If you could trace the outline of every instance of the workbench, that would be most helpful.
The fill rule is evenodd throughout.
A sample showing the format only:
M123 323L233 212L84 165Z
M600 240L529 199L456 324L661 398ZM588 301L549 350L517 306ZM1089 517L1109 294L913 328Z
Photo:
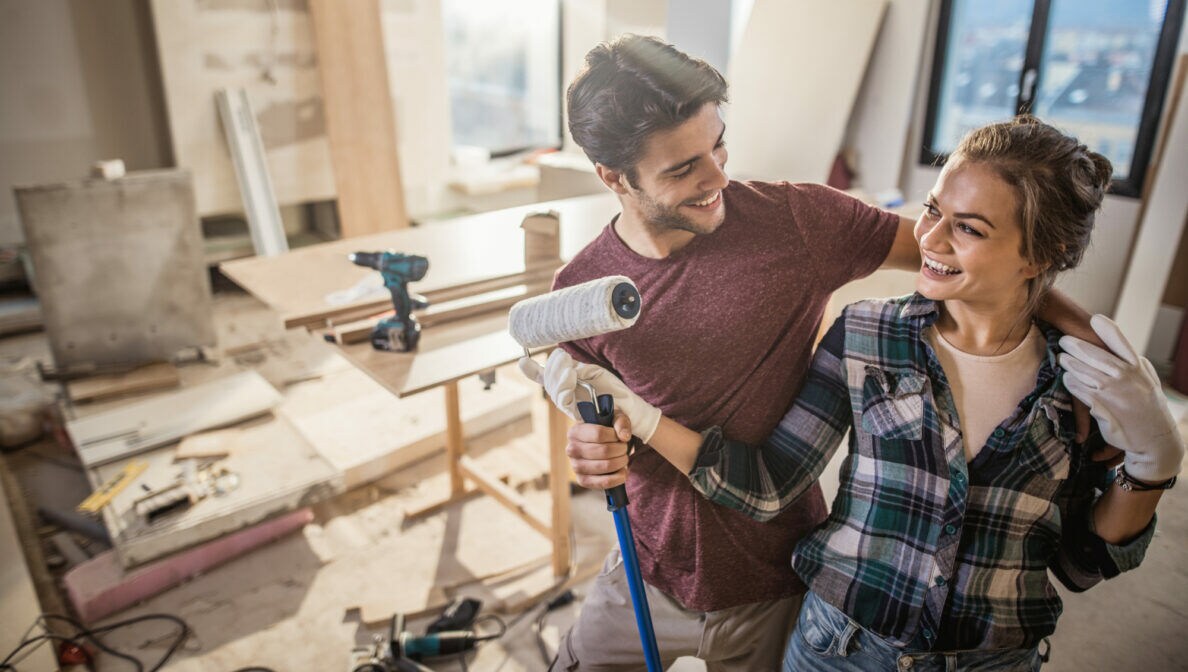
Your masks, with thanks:
M532 272L531 264L525 263L525 234L520 225L528 214L553 211L560 217L560 259L567 260L594 238L620 210L618 200L609 193L535 204L464 217L433 224L314 245L271 257L258 257L223 263L220 268L228 277L279 313L288 328L304 326L317 338L325 334L328 316L355 313L376 301L374 296L331 306L326 297L356 285L376 271L353 265L346 257L350 252L389 250L428 257L429 269L423 280L409 285L410 292L449 298L451 289ZM507 309L424 328L417 352L407 353L374 351L369 342L336 345L347 359L397 396L404 397L438 387L444 388L451 493L446 503L467 497L477 489L502 503L552 542L554 575L561 576L569 569L569 467L564 451L569 418L549 406L549 471L552 500L551 518L548 522L529 510L517 491L481 472L466 454L463 438L458 381L517 360L524 353L507 332Z

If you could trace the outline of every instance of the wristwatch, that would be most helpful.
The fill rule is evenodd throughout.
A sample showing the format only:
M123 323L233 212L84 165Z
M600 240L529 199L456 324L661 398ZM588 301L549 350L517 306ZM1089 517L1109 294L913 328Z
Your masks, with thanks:
M1126 491L1147 491L1164 490L1173 488L1178 478L1174 476L1168 480L1156 483L1149 483L1137 480L1130 476L1126 471L1124 465L1120 465L1117 469L1115 474L1114 483Z

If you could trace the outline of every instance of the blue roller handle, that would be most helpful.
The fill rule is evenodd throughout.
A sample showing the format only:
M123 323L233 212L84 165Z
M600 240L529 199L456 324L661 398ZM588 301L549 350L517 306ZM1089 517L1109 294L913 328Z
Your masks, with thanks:
M609 511L613 514L620 548L639 634L645 657L648 672L662 672L662 667L643 581L640 572L639 563L627 508L628 501L625 486L620 485L605 491ZM577 409L585 422L609 427L613 426L614 414L612 395L599 395L597 399L598 408L591 402L577 402Z

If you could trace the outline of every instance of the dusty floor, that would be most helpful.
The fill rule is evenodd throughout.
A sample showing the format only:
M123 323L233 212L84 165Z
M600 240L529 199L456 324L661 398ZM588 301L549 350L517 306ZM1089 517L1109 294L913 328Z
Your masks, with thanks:
M111 622L152 613L168 613L184 618L196 634L164 667L169 670L232 670L259 665L276 670L347 670L350 650L384 628L363 626L352 608L368 595L402 590L402 568L427 549L448 548L433 542L463 534L467 529L508 530L508 538L526 539L517 519L485 498L471 500L409 525L402 511L445 492L444 457L432 457L379 482L317 505L314 525L228 563L105 621ZM1188 486L1169 491L1160 509L1159 529L1142 568L1078 595L1065 595L1065 613L1052 640L1052 658L1045 671L1113 670L1150 672L1188 669L1188 566L1183 560L1188 531ZM73 505L88 487L70 457L48 439L4 457L23 480L32 511L39 504ZM514 671L545 670L534 626L541 609L535 608L516 621L501 639L484 644L462 664L452 659L434 663L434 670ZM596 562L614 543L613 525L599 493L580 492L573 497L575 537L581 562ZM155 625L130 628L107 637L107 645L142 658L149 668L168 648L170 628ZM517 442L532 441L533 424L525 419L470 442L471 454L496 453ZM579 603L549 613L539 638L550 651L577 614L585 583L576 585ZM0 339L0 359L24 356L42 359L49 354L42 334ZM490 553L523 553L526 560L539 555L540 546L530 541L509 549L505 543L489 545ZM530 487L524 492L529 501L547 511L547 490ZM683 659L672 669L684 672L705 669L699 661ZM99 669L126 669L127 663L105 656ZM1178 418L1188 412L1188 399L1173 397ZM837 487L832 467L822 480L828 494ZM423 629L426 619L409 623L411 630ZM220 301L242 304L244 299L233 295ZM265 318L257 328L272 328Z

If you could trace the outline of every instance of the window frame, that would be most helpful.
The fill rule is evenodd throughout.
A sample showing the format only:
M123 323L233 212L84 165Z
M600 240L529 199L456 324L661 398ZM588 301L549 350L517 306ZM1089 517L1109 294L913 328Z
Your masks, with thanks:
M557 101L557 123L558 133L554 143L548 144L509 145L505 147L495 148L487 148L491 159L504 158L535 151L561 150L566 136L565 121L565 98L564 94L565 78L564 67L565 45L565 0L556 0L557 6L557 79L554 90ZM451 105L450 120L451 142L452 146L456 144L453 140L453 112ZM445 44L445 49L449 48L448 39Z
M1135 142L1133 157L1125 179L1113 179L1110 194L1135 198L1141 196L1159 128L1173 69L1177 59L1179 36L1184 27L1185 0L1167 0L1167 6L1153 61ZM952 18L954 0L941 0L929 85L925 121L919 159L921 165L943 165L949 155L932 151L929 146L935 134ZM1019 80L1019 92L1016 98L1016 115L1028 112L1041 85L1042 59L1052 0L1034 0L1032 19ZM1024 86L1029 76L1033 78L1029 86Z

